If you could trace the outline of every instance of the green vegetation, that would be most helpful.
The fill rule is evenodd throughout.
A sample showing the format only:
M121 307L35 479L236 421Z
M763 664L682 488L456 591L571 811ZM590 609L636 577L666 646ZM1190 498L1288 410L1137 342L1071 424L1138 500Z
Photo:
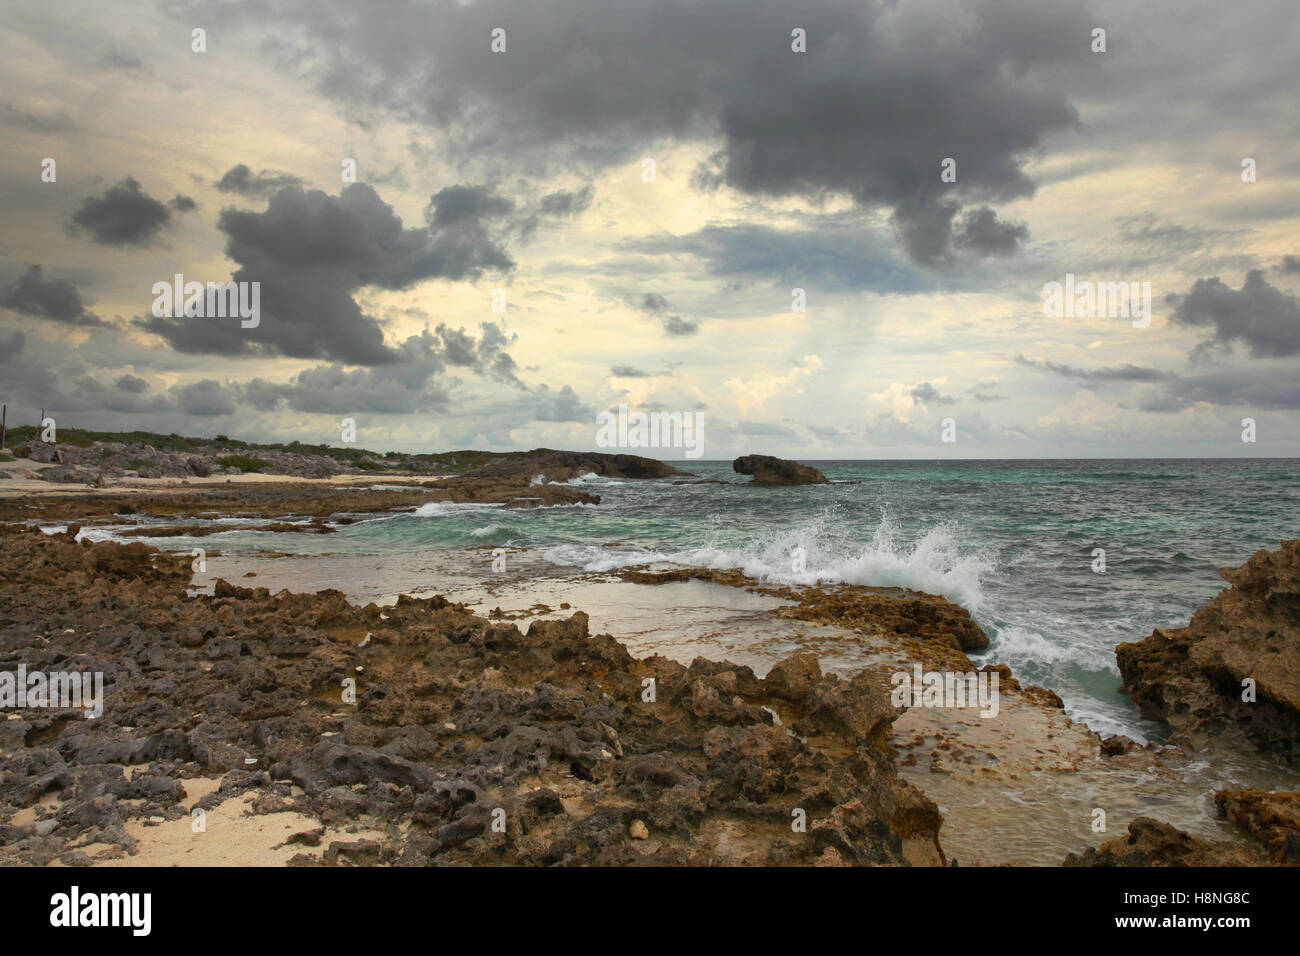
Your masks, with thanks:
M553 449L539 448L524 452L493 452L464 449L434 454L410 454L398 451L382 453L355 447L338 447L321 444L306 444L296 441L285 443L250 443L220 435L210 439L141 431L105 432L59 426L57 433L58 443L87 448L96 442L137 443L151 446L160 451L194 453L207 449L228 452L215 460L227 467L234 466L246 471L258 471L270 467L269 462L255 456L257 452L287 452L306 456L313 455L325 456L366 471L384 471L380 461L397 462L409 471L433 474L460 473L478 468L500 459L533 457L551 453ZM40 427L27 425L8 429L7 445L12 448L32 439L39 439ZM128 468L148 467L148 463L138 460L127 463Z
M215 460L225 468L237 467L244 472L259 472L270 467L270 463L260 458L244 454L221 456Z

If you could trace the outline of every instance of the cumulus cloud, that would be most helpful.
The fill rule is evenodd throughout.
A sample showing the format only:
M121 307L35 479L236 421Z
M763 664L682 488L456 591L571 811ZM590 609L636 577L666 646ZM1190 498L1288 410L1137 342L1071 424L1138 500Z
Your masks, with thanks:
M0 291L0 306L30 317L45 319L69 325L89 326L102 325L102 320L88 309L74 283L67 280L45 279L41 265L29 264L26 271L18 278Z
M86 232L94 242L112 246L147 246L154 242L163 230L173 222L173 213L193 210L196 205L191 198L178 195L168 204L148 195L134 178L127 177L98 197L87 197L72 217L68 230L74 233Z
M515 340L490 323L482 323L478 339L461 328L456 330L440 323L435 333L427 330L409 337L393 349L398 358L382 367L349 368L340 362L303 370L286 383L273 383L258 377L243 386L243 399L260 410L269 411L284 406L303 412L340 413L351 411L384 414L406 414L447 410L452 381L448 376L452 369L465 369L483 377L527 390L517 376L517 366L505 349Z
M736 405L743 412L761 406L777 394L801 394L803 389L797 383L825 366L817 355L810 354L783 375L776 375L763 370L748 379L734 378L723 382L724 387L731 391Z
M1267 282L1261 270L1251 270L1240 289L1234 290L1216 277L1198 279L1186 295L1169 294L1166 299L1173 307L1171 322L1191 327L1210 328L1213 332L1212 338L1201 346L1202 350L1212 346L1226 347L1237 341L1245 344L1252 357L1282 357L1300 354L1300 305L1295 296L1280 291Z
M280 355L295 358L321 358L349 365L378 366L401 361L401 352L385 343L380 321L362 311L354 296L365 287L399 291L431 279L473 279L488 271L507 271L514 267L493 227L509 210L511 204L475 187L448 187L433 196L425 212L426 226L408 229L371 186L356 182L336 196L289 186L274 194L263 212L223 209L217 224L227 237L227 255L240 265L232 280L261 283L261 319L257 328L243 329L239 321L188 317L149 317L136 323L161 337L178 351L233 356ZM498 371L508 373L508 363L502 358Z
M922 382L912 388L909 393L915 405L926 405L930 404L947 405L956 404L957 398L942 394L931 382Z
M178 408L185 414L204 417L233 414L235 410L235 398L231 391L221 383L210 379L204 379L175 389L175 396Z
M552 422L595 422L595 408L582 402L574 390L568 385L564 385L557 391L545 386L540 387L535 391L534 420Z

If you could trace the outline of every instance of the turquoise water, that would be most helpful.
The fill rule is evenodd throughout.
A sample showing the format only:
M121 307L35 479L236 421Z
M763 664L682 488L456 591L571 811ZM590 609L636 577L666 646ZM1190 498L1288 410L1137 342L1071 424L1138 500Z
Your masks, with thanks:
M681 467L727 484L674 485L671 480L637 482L590 477L573 482L602 495L601 505L523 511L476 505L429 505L412 514L357 521L328 536L232 533L211 540L223 549L266 548L294 553L396 554L420 551L511 546L532 551L544 572L559 575L655 561L738 569L763 580L782 583L842 582L907 587L944 595L968 608L993 641L981 659L1009 663L1021 681L1049 686L1063 696L1071 713L1099 731L1158 737L1158 728L1140 720L1119 687L1114 645L1144 637L1155 627L1179 626L1224 585L1217 569L1239 564L1258 548L1276 548L1280 539L1300 536L1300 459L1219 460L931 461L812 461L836 484L787 488L754 488L726 462L687 462ZM1105 549L1105 573L1094 572L1094 549ZM474 552L473 563L487 565L482 552Z

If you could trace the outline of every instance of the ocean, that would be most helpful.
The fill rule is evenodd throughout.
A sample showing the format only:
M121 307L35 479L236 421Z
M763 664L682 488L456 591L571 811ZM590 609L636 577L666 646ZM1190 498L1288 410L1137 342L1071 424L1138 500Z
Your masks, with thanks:
M1103 734L1125 733L1141 741L1161 738L1161 726L1140 718L1121 687L1113 650L1119 642L1143 639L1153 628L1181 626L1225 584L1217 572L1300 532L1300 460L1159 460L815 461L831 485L756 488L722 461L685 462L682 469L723 484L675 484L679 479L636 481L585 476L573 481L602 496L601 505L522 510L476 504L429 504L409 514L363 518L327 536L240 531L238 527L196 542L234 557L252 551L329 556L300 586L336 586L363 600L406 593L461 593L507 563L512 581L527 578L538 601L573 576L643 564L738 568L760 581L781 584L846 583L904 587L942 595L968 609L992 641L975 662L1009 664L1020 681L1050 687L1064 699L1068 714ZM734 633L714 655L737 649ZM693 648L709 652L708 639L694 638ZM184 547L187 538L157 543Z

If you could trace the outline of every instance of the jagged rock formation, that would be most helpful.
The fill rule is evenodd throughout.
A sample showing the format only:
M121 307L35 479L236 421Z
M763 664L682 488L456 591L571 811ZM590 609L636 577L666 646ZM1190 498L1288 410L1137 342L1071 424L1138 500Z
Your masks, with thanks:
M1241 567L1219 572L1231 585L1195 614L1186 628L1155 630L1146 640L1118 645L1116 655L1126 688L1145 717L1167 721L1177 742L1201 749L1209 741L1246 741L1260 750L1295 760L1300 757L1300 540L1288 540L1276 551L1259 550Z
M1214 801L1221 815L1247 831L1260 843L1272 862L1295 864L1300 863L1300 792L1267 792L1255 789L1221 790L1215 793Z
M1222 841L1213 841L1196 838L1168 824L1146 817L1138 817L1129 824L1127 835L1106 842L1098 848L1090 847L1080 854L1069 854L1062 865L1070 867L1096 866L1111 867L1159 867L1258 866L1266 862L1263 856L1253 850Z
M815 661L794 657L765 682L744 666L697 659L690 667L659 657L636 660L610 635L589 635L585 613L528 627L486 620L440 597L357 608L337 592L274 594L218 582L213 596L188 596L189 556L164 554L142 544L76 543L74 525L62 536L0 527L0 660L36 671L99 671L105 675L104 714L91 721L68 711L27 709L0 723L0 863L77 863L141 852L149 836L140 821L187 821L190 788L220 777L220 787L197 801L200 809L248 797L251 814L295 811L321 824L289 838L302 845L301 864L718 864L942 864L937 806L897 776L886 738L899 712L874 680L821 675ZM352 827L376 834L311 853L325 827Z

